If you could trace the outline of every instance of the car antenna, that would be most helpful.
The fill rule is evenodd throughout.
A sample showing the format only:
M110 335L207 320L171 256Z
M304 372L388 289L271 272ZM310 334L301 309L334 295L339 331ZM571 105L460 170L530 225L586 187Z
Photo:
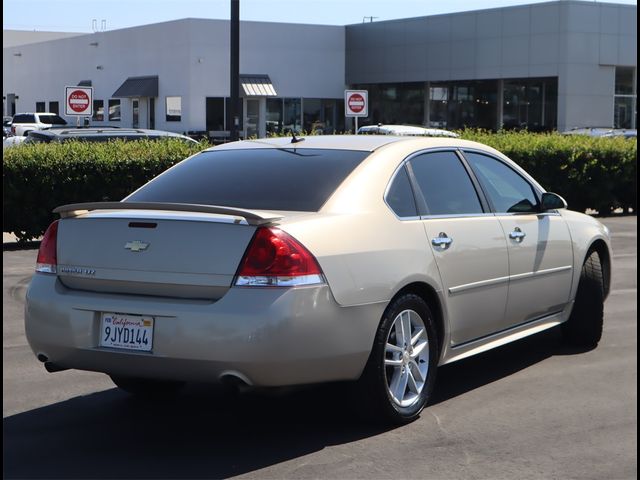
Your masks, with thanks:
M305 140L304 138L297 138L295 135L295 133L292 129L291 132L292 138L291 143L298 143Z

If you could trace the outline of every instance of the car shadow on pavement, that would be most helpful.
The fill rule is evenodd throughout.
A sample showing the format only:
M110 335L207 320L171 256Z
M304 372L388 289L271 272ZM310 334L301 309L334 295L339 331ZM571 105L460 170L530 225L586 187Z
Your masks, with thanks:
M592 349L569 346L563 342L561 329L557 327L469 358L443 366L439 368L434 392L428 405L434 405L448 400L480 387L509 376L553 356L581 354Z
M245 393L236 396L221 392L219 388L205 385L188 385L183 393L170 400L147 402L133 398L115 388L79 397L8 417L3 420L4 440L4 478L225 478L249 472L310 454L331 445L347 443L384 432L388 428L356 422L344 406L343 387L330 385L290 392L286 394Z
M213 386L194 384L188 386L182 394L170 400L152 402L137 400L114 388L61 402L8 417L3 420L4 454L4 478L224 478L251 472L319 451L328 446L348 443L383 433L390 428L355 420L352 411L346 407L344 385L327 385L278 394L255 393L230 395ZM555 331L542 334L440 369L434 398L430 405L442 402L512 374L554 355L578 353L562 346Z

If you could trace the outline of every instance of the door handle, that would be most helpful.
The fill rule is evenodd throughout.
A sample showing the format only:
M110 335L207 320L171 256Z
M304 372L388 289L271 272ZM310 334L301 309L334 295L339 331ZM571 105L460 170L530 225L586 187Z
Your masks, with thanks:
M438 237L432 239L432 245L443 249L447 249L452 244L453 240L452 238L448 237L446 233L442 232L440 233L439 233Z
M509 235L510 238L519 242L520 242L526 237L526 233L522 232L522 231L519 227L515 227L514 231L510 232Z

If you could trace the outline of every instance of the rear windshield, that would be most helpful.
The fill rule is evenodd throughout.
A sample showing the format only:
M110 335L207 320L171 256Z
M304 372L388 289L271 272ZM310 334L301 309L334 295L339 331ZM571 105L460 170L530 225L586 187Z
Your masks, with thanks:
M203 152L180 163L127 197L125 201L140 202L167 202L215 205L251 209L297 211L318 211L340 184L370 152L358 151L311 149L249 149L243 150Z

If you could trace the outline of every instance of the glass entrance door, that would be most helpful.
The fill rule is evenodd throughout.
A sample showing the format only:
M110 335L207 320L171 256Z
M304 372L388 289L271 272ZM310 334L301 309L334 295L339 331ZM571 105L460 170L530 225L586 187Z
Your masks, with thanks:
M259 137L260 115L260 99L245 99L246 104L245 113L246 111L245 123L245 139L254 138Z
M137 99L133 99L132 102L132 127L135 128L139 128L139 100Z

